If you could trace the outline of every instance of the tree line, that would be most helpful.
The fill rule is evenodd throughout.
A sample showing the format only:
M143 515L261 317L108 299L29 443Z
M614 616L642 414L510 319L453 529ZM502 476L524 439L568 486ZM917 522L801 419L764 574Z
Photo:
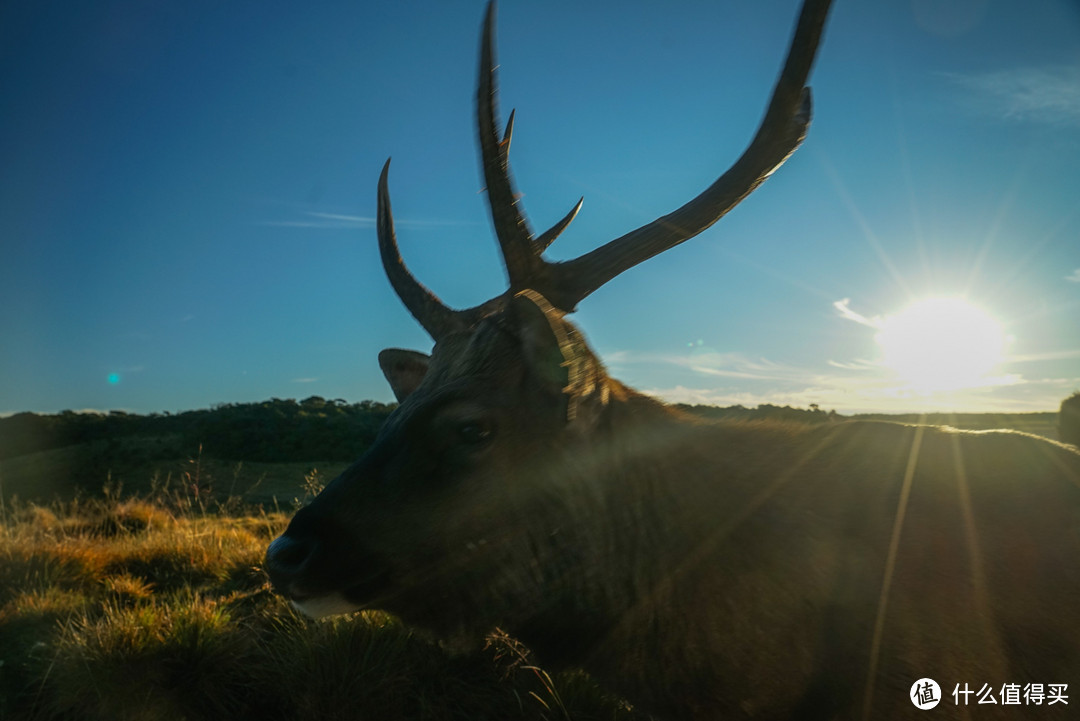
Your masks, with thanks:
M56 414L21 413L0 419L0 460L45 450L96 441L113 442L126 437L173 438L177 455L189 456L198 450L220 459L260 462L327 461L355 461L372 443L386 418L397 405L367 400L356 403L313 396L302 400L272 398L264 402L218 404L209 409L170 413L132 414L116 410L106 414L66 411ZM739 405L725 407L678 404L679 409L711 419L742 420L764 419L808 423L825 423L844 419L833 410L825 411L813 403L808 409L764 404L752 409ZM1060 440L1080 445L1080 391L1062 402L1058 418ZM946 418L910 417L891 415L880 418L905 422L956 423ZM988 427L1008 426L1004 419L987 418Z
M1059 437L1061 441L1080 446L1080 392L1075 392L1069 397L1063 400L1059 412Z
M381 425L396 405L370 401L352 403L313 396L301 401L274 398L264 402L219 404L210 409L143 415L114 411L107 414L64 412L56 414L21 413L0 419L0 460L30 453L95 441L113 441L128 437L171 437L177 442L168 445L179 454L191 454L199 448L208 455L222 459L268 462L285 462L302 460L343 461L354 460L372 443Z

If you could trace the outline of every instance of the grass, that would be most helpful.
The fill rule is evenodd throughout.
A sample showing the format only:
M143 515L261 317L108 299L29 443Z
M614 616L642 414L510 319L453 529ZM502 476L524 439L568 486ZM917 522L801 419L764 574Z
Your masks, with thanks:
M194 448L184 450L157 437L131 437L110 441L95 441L21 455L0 460L0 475L4 497L60 498L71 501L79 490L96 492L103 486L146 497L158 497L162 488L175 489L188 482L185 497L193 503L208 492L212 498L237 498L249 504L271 505L276 501L288 505L302 490L297 480L316 470L322 478L333 478L348 466L347 462L306 462L272 463L222 460L204 455Z
M547 720L640 718L577 672L551 675L531 664L527 651L510 638L494 633L483 651L454 656L389 615L370 611L320 622L303 618L271 591L260 566L267 542L285 527L289 513L196 494L189 482L182 491L159 486L153 495L123 496L113 487L103 498L39 505L0 501L0 718L17 720L80 719L314 719ZM320 478L310 473L296 495L317 490Z

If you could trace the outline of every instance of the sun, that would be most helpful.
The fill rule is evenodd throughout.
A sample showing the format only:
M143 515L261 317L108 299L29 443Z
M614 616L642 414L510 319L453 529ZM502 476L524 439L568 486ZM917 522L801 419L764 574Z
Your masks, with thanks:
M914 390L927 393L962 389L986 384L990 373L1002 362L1007 339L999 323L983 310L961 298L929 298L914 303L895 315L880 320L879 331L875 338L883 353L883 363L908 382Z

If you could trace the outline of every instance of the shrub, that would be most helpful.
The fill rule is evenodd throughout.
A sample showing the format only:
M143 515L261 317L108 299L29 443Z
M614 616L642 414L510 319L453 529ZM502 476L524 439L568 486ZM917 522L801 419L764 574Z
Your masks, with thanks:
M1080 391L1062 401L1059 412L1059 439L1064 442L1080 446Z

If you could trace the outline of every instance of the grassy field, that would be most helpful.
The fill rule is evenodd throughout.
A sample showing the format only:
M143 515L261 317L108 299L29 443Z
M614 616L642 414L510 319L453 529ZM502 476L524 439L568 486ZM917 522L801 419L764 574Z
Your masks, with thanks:
M382 719L634 719L635 715L580 674L550 675L531 664L527 652L506 636L492 635L483 649L455 657L389 615L370 611L318 623L301 617L272 592L260 567L267 542L284 528L291 509L269 511L159 487L157 494L59 502L46 506L8 502L0 506L0 719Z
M171 437L128 437L93 441L0 460L0 719L168 719L473 719L641 719L579 673L549 674L532 664L526 650L507 637L493 634L484 648L467 655L449 655L434 641L385 614L370 611L318 623L301 617L269 589L261 564L267 542L283 530L291 514L347 463L254 463L219 460L180 449ZM1056 438L1056 413L997 416L966 414L883 418L896 421L942 423L964 428L1011 427Z
M55 498L70 501L79 494L97 495L106 487L131 495L160 497L162 489L182 489L189 495L239 499L249 505L259 504L268 507L278 504L287 507L302 493L303 478L312 477L320 484L336 476L350 464L346 462L281 462L275 463L222 460L203 454L199 448L181 449L169 438L132 437L108 441L96 441L30 453L0 460L0 496L49 501Z

